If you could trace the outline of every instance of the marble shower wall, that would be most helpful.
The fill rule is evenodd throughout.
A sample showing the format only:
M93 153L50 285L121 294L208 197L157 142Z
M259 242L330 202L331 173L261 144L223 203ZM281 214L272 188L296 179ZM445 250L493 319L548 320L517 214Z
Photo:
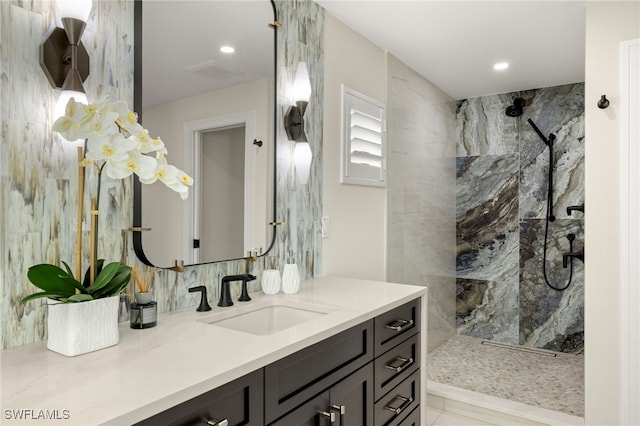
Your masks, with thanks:
M457 233L457 251L456 320L459 333L494 340L567 352L580 352L583 346L583 263L573 261L572 283L566 291L560 292L546 286L543 269L548 161L548 149L527 122L530 117L545 135L553 132L557 137L554 149L554 213L558 220L549 224L546 269L548 281L555 287L564 287L568 282L570 270L562 268L562 254L569 251L568 233L576 236L574 250L582 249L584 238L582 213L566 214L566 206L584 204L584 83L560 86L464 100L458 104L456 131L457 148L456 211ZM526 102L523 115L517 118L507 117L505 110L515 97L523 97Z
M46 339L46 308L42 300L21 305L18 300L35 290L25 277L29 265L45 262L55 264L73 257L77 187L75 147L52 134L53 110L57 94L50 86L38 63L39 46L47 32L54 27L54 2L39 0L29 1L0 1L0 52L1 92L0 117L2 128L0 144L0 206L3 212L0 222L1 265L0 348L7 348ZM321 208L321 176L323 65L323 10L312 1L302 0L290 1L276 0L279 20L283 27L278 32L277 186L278 206L277 219L284 223L278 227L275 245L268 257L248 266L258 277L250 290L258 290L262 270L273 262L281 268L289 251L293 250L302 278L313 277L320 269L319 223ZM133 1L95 1L83 40L91 59L90 75L84 86L90 99L98 99L106 95L133 103ZM198 295L186 291L194 285L206 285L211 303L217 298L221 276L245 272L247 266L244 260L187 267L180 273L164 270L156 272L154 283L155 295L161 312L198 306ZM297 63L302 60L308 61L313 93L305 118L314 157L309 184L302 186L296 184L292 160L293 144L287 141L282 128L282 117L290 103L290 93ZM100 218L100 253L107 259L123 259L134 265L138 263L129 244L125 244L122 231L132 224L132 184L127 180L103 183L103 200ZM84 247L88 247L88 231L83 233ZM123 310L121 320L128 320L127 312ZM240 289L233 288L235 299ZM89 254L84 250L85 265Z
M387 277L388 281L419 285L428 285L429 289L428 332L428 349L435 348L455 333L455 183L455 101L393 56L388 55L387 64L388 83L387 96L388 184L387 217Z

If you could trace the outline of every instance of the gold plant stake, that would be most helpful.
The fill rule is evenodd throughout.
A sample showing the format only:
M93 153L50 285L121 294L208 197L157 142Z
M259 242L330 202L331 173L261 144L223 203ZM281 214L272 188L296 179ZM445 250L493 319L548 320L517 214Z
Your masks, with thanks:
M83 154L83 149L80 145L77 149L78 161L78 196L76 242L75 250L76 260L76 276L79 281L82 282L82 221L83 212L84 190L84 168L82 164L84 155ZM79 293L78 289L75 293Z
M96 243L96 229L98 217L97 203L95 197L91 197L91 218L90 241L91 246L90 257L90 285L92 285L94 281L96 274L96 253L94 248Z

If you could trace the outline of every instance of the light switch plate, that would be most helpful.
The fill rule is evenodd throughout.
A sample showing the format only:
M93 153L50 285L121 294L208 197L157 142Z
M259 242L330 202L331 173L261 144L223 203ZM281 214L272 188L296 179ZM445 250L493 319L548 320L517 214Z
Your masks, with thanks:
M330 237L330 218L327 216L325 216L321 218L321 236L324 240L325 239Z

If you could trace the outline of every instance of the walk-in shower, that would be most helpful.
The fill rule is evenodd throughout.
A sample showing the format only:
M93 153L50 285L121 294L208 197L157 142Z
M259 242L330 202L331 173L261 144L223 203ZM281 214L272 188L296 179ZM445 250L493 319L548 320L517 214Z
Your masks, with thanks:
M456 334L431 352L430 380L445 384L580 416L583 412L584 268L582 263L584 232L584 212L584 84L578 83L461 100L457 103L456 124ZM544 383L530 382L545 375L537 369L572 372L569 381L555 374ZM545 395L573 395L570 399L558 404L530 392L542 388ZM515 366L512 380L503 380L506 359ZM495 380L487 375L482 381L478 377L484 368L495 368ZM461 349L455 363L450 361L454 347ZM480 360L481 353L496 355L490 360ZM565 359L571 367L560 364ZM461 367L474 364L470 370ZM532 379L524 378L530 372Z

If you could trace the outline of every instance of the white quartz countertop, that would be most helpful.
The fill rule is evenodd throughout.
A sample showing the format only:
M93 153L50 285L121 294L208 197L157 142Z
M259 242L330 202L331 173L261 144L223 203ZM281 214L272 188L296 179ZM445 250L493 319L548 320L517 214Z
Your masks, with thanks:
M141 330L130 329L128 322L120 325L120 343L115 346L76 357L66 357L46 349L46 341L0 351L2 416L1 424L122 425L132 424L233 380L418 297L426 295L427 288L423 287L337 277L323 277L303 282L299 294L266 296L261 293L251 295L253 302L235 302L234 307L222 308L215 306L216 300L210 300L213 310L208 312L196 312L195 307L159 315L157 327ZM254 335L197 321L215 313L233 309L241 309L265 299L284 298L288 303L311 304L333 307L330 313L269 335ZM17 413L32 417L44 415L43 410L61 419L53 421L33 420L15 420Z

